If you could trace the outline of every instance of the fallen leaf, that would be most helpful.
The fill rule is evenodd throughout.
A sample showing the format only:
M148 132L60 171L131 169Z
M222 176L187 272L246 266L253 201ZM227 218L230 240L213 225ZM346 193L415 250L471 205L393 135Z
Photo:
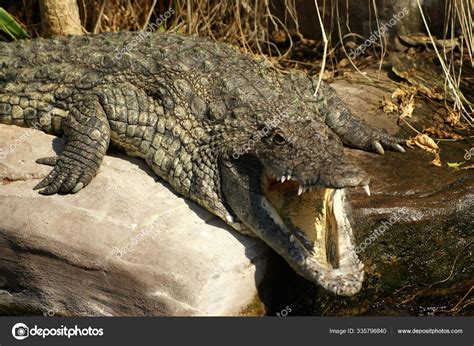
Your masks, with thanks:
M443 48L447 50L448 51L453 49L459 46L459 39L457 38L454 38L450 39L439 39L435 40L435 44L440 48Z
M278 30L274 35L274 40L278 43L283 43L287 40L288 36L286 32L283 30Z
M456 126L460 119L460 114L461 113L450 110L449 113L449 114L446 120L448 123L449 124L454 127L455 126Z
M411 147L416 146L435 155L435 158L431 162L431 164L441 168L440 150L438 146L434 141L434 140L425 134L418 134L417 136L406 141L407 146Z
M349 65L350 63L349 59L345 58L344 58L338 63L338 67L342 68Z
M398 35L398 37L405 43L414 46L420 45L424 45L430 42L432 42L431 41L430 37L426 35L421 33L416 33L418 34L406 35Z
M400 106L402 113L401 111L400 119L407 118L411 118L412 114L414 110L414 95L413 93L407 101L403 101L401 106Z
M474 164L470 164L470 165L462 167L460 168L465 170L470 169L474 169Z
M430 163L435 166L439 167L443 166L442 165L441 161L440 156L438 151L436 154L435 152L435 157Z
M347 50L352 49L356 49L359 45L350 38L349 39L349 40L344 43L345 47Z
M384 94L382 103L383 109L383 111L386 113L390 113L397 112L399 108L399 106L393 102L385 95Z
M413 47L410 47L407 52L407 55L414 56L417 54L417 50Z
M391 100L393 105L398 105L398 112L400 116L400 119L407 118L411 118L413 112L415 108L415 104L414 99L417 92L417 87L405 87L403 88L398 88L393 92L391 96ZM387 106L383 109L391 110L393 106L389 104L384 98L385 103ZM393 102L394 99L397 103Z
M433 153L439 152L439 148L437 144L434 141L434 140L425 134L419 134L413 138L410 139L406 141L407 146L412 147L415 145L421 148L426 151Z
M453 49L459 45L459 38L447 39L438 39L433 36L433 42L430 37L424 34L413 34L411 35L398 35L398 38L404 43L408 45L415 46L423 46L435 44L438 48L444 48L449 51L449 50Z
M420 92L424 93L426 95L430 98L437 100L441 100L445 99L443 93L439 92L434 89L430 89L429 87L422 85L420 85L419 88Z
M447 162L448 167L453 168L458 168L466 162L464 161L462 162L458 162L450 163L452 162Z
M406 92L403 90L399 88L398 88L392 93L391 98L396 99L400 99L406 95Z
M450 109L450 107L446 107L448 108L448 116L445 121L446 122L451 126L454 128L463 130L468 128L467 124L464 124L461 120L461 114L458 110Z
M326 81L326 80L330 80L330 79L334 78L334 73L333 71L329 71L325 70L322 75L322 79Z
M424 128L422 132L429 135L439 138L444 139L451 139L462 140L463 138L462 136L452 132L447 131L442 129L438 126L439 127L430 127L425 129Z

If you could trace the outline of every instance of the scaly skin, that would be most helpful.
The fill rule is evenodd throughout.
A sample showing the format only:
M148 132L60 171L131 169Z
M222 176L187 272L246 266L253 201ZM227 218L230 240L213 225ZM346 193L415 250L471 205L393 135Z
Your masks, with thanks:
M110 144L123 149L128 155L142 157L156 174L165 180L180 194L196 202L246 234L258 235L243 217L238 217L226 201L222 188L222 163L230 163L243 155L254 155L276 176L291 175L303 185L341 188L368 184L369 179L363 171L347 163L342 152L342 143L362 149L383 153L383 148L403 150L399 141L369 127L352 117L333 90L323 83L317 97L313 97L315 82L301 73L282 76L266 68L261 64L227 46L196 37L185 37L173 34L155 34L143 40L135 32L59 38L52 40L41 39L0 44L0 123L36 127L48 133L66 136L65 151L58 157L41 159L37 162L55 166L52 172L36 186L42 194L75 193L88 185L96 174ZM138 42L135 49L121 55L116 52L133 41ZM265 126L270 132L250 143Z

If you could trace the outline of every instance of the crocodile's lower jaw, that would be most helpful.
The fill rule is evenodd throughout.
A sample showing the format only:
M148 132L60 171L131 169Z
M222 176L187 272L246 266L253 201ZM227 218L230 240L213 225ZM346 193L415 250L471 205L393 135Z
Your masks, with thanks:
M304 251L306 262L305 268L294 268L302 275L319 284L328 290L337 294L350 296L360 292L364 275L363 266L355 251L351 225L349 219L350 205L347 198L345 189L316 188L302 190L297 181L291 179L281 182L272 177L266 175L261 184L266 197L274 209L267 212L276 212L291 233L290 241Z

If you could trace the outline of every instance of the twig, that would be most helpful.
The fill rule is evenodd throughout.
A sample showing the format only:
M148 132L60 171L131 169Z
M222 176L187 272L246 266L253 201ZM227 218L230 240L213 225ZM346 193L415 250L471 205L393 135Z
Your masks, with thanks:
M106 2L106 0L103 0L101 6L99 13L97 17L97 19L93 29L93 34L98 33L99 28L101 23L101 18L103 14Z
M147 27L156 5L157 0L153 0L153 2L151 6L150 10L148 14L145 22L143 26L142 25L142 30L145 30Z
M317 85L314 94L314 96L316 96L318 92L322 79L325 68L326 60L327 49L328 45L328 41L326 36L323 22L321 17L317 0L314 1L316 9L316 10L322 33L323 39L324 44L323 59Z

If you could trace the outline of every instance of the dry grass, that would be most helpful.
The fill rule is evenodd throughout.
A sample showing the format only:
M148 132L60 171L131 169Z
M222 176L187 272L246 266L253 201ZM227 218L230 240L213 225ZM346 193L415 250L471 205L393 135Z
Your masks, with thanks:
M417 0L417 4L423 19L424 24L442 68L445 76L445 89L449 89L455 98L453 112L459 112L466 122L472 127L474 123L474 104L472 104L465 98L460 89L462 66L464 55L462 50L466 46L472 67L474 64L473 54L474 46L474 39L473 34L474 22L472 16L472 12L474 9L474 3L469 0L450 0L446 2L444 39L455 39L454 29L458 24L461 29L464 44L460 44L461 54L461 58L459 59L458 70L456 70L454 50L450 50L450 55L446 51L446 47L443 45L443 51L439 51L435 43L421 5L419 0Z
M91 33L108 32L113 32L123 30L127 30L134 31L143 29L144 25L147 21L150 15L154 10L157 1L147 0L126 1L120 0L78 0L81 13L86 30Z

